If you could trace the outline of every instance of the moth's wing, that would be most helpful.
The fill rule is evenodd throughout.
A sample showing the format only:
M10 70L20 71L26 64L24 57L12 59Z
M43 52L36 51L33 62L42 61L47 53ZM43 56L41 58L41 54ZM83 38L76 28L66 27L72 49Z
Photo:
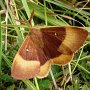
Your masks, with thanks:
M50 58L50 63L53 64L63 65L66 64L71 60L72 56L73 55L63 55L61 51L60 53L58 50L59 47L62 43L65 38L66 33L65 28L55 27L51 27L47 28L44 29L44 28L41 29L43 38L44 46L43 51L44 49L45 54Z
M62 53L58 51L58 49L65 37L65 30L61 29L61 30L58 28L52 27L48 27L50 28L41 28L42 36L43 41L44 45L43 50L46 56L48 56L49 60L50 59L58 56Z
M51 64L62 65L64 65L68 63L72 60L74 54L67 54L69 55L65 54L61 54L61 55L50 60L51 62Z
M53 58L49 60L44 64L40 66L40 71L37 76L39 78L43 78L47 76L49 72L49 71L51 68L51 64L62 65L64 65L71 61L73 57L73 54L68 55L64 54L62 54L57 57Z
M49 59L45 54L43 50L44 44L43 40L42 39L42 35L41 30L36 28L32 28L31 31L32 31L30 37L31 35L32 40L34 43L35 47L37 51L38 60L40 61L40 65L41 65L45 64L48 59Z
M50 69L50 61L48 56L46 56L45 52L43 50L44 42L43 42L41 30L36 28L32 28L32 32L31 36L36 48L38 53L37 52L38 59L40 63L40 71L37 75L38 78L43 78L47 76Z
M43 38L44 46L44 51L46 55L50 58L51 62L51 64L56 64L63 65L69 63L73 56L73 53L81 47L85 41L88 34L89 33L85 30L81 28L75 27L49 27L47 28L43 28L41 29Z
M43 50L44 49L38 48L37 52L38 50L38 56L40 63L40 71L37 75L38 78L43 78L47 76L50 69L50 61L48 57L46 57L45 52L44 54Z
M66 30L66 34L65 38L59 47L58 51L59 51L65 54L69 54L70 52L70 54L75 52L82 46L86 39L88 35L88 32L85 30L81 28L77 27L67 27L65 28Z
M81 28L77 27L50 27L46 28L42 28L41 30L43 35L43 39L45 47L46 48L48 48L49 52L54 53L53 57L57 51L57 50L62 53L65 54L72 54L73 53L81 47L85 41L87 36L88 36L88 32L85 30Z
M11 76L17 79L29 79L34 77L38 74L36 73L39 73L40 69L40 61L38 61L37 56L37 51L35 47L33 46L35 46L29 35L27 35L24 42L23 43L20 48L16 55L12 64L11 71Z
M51 63L50 62L52 61L48 60L46 63L40 66L40 71L37 76L39 78L43 78L47 76L49 72L49 71L51 68Z

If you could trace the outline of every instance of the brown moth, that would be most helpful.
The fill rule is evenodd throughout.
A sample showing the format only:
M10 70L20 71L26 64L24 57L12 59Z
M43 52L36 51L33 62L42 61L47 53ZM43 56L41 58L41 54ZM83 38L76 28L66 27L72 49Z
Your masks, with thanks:
M72 58L75 52L82 46L86 39L88 35L88 32L85 30L81 28L77 27L64 26L62 27L54 27L36 28L31 28L31 32L27 35L23 43L19 49L16 55L12 64L11 71L11 76L15 78L15 79L19 79L21 80L26 79L30 79L34 77L37 77L42 78L47 76L50 69L51 64L64 65L71 61Z

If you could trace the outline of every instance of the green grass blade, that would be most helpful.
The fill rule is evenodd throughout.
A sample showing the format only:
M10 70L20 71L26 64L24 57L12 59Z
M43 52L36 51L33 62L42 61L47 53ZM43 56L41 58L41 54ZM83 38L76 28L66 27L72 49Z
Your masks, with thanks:
M29 90L38 90L30 80L23 80L24 84L25 83Z
M62 22L64 21L59 20L54 16L53 16L48 13L54 14L54 12L47 8L46 7L47 15L47 22L52 25L61 26L66 26L70 25L66 22ZM35 14L35 16L43 20L45 20L45 16L44 7L38 5L32 2L29 2L28 5L30 9L31 12L34 8ZM39 11L40 11L40 12L39 13Z
M0 15L0 70L1 72L1 68L2 56L2 36L1 23L1 13Z
M27 3L27 0L21 0L24 8L27 14L28 18L30 18L30 12L29 7Z
M8 59L4 53L2 53L2 57L8 66L10 68L11 68L11 64L12 64L10 60Z

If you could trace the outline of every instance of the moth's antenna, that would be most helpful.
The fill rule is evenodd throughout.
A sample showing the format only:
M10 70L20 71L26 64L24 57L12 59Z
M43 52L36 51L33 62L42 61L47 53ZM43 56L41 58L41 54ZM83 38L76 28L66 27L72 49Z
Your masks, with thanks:
M34 13L34 8L33 11L31 13L29 23L30 23L30 27L34 26L32 24Z

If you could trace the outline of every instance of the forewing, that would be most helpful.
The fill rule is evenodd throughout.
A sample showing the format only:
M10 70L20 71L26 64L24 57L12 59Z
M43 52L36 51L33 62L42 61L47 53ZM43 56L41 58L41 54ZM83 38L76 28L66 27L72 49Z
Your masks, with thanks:
M48 56L52 56L50 57L52 58L59 55L60 53L67 54L71 54L73 53L81 47L85 41L87 36L88 36L88 32L85 30L81 28L77 27L50 27L46 28L42 28L41 30L43 35L44 48L46 50L44 50L45 52L51 54Z
M62 53L58 51L59 46L60 46L63 41L65 37L65 32L66 34L65 30L55 27L50 27L48 28L43 28L41 29L42 33L42 37L44 45L43 50L45 53L45 55L49 57L49 59L54 58L60 55Z
M59 51L65 54L71 54L76 52L84 43L88 35L88 32L85 30L81 28L77 27L65 27L66 31L66 35L65 38L62 43L59 47L58 51Z
M25 39L25 40L21 46L14 59L11 70L11 76L17 79L27 79L35 77L40 70L40 61L38 60L37 51L33 42L30 36L28 34Z
M75 53L75 51L79 49L83 44L85 41L88 34L89 33L85 30L81 28L77 27L50 27L46 28L43 28L41 29L43 38L44 46L44 51L46 55L50 58L51 64L65 65L66 64L71 61L72 58L74 53Z

